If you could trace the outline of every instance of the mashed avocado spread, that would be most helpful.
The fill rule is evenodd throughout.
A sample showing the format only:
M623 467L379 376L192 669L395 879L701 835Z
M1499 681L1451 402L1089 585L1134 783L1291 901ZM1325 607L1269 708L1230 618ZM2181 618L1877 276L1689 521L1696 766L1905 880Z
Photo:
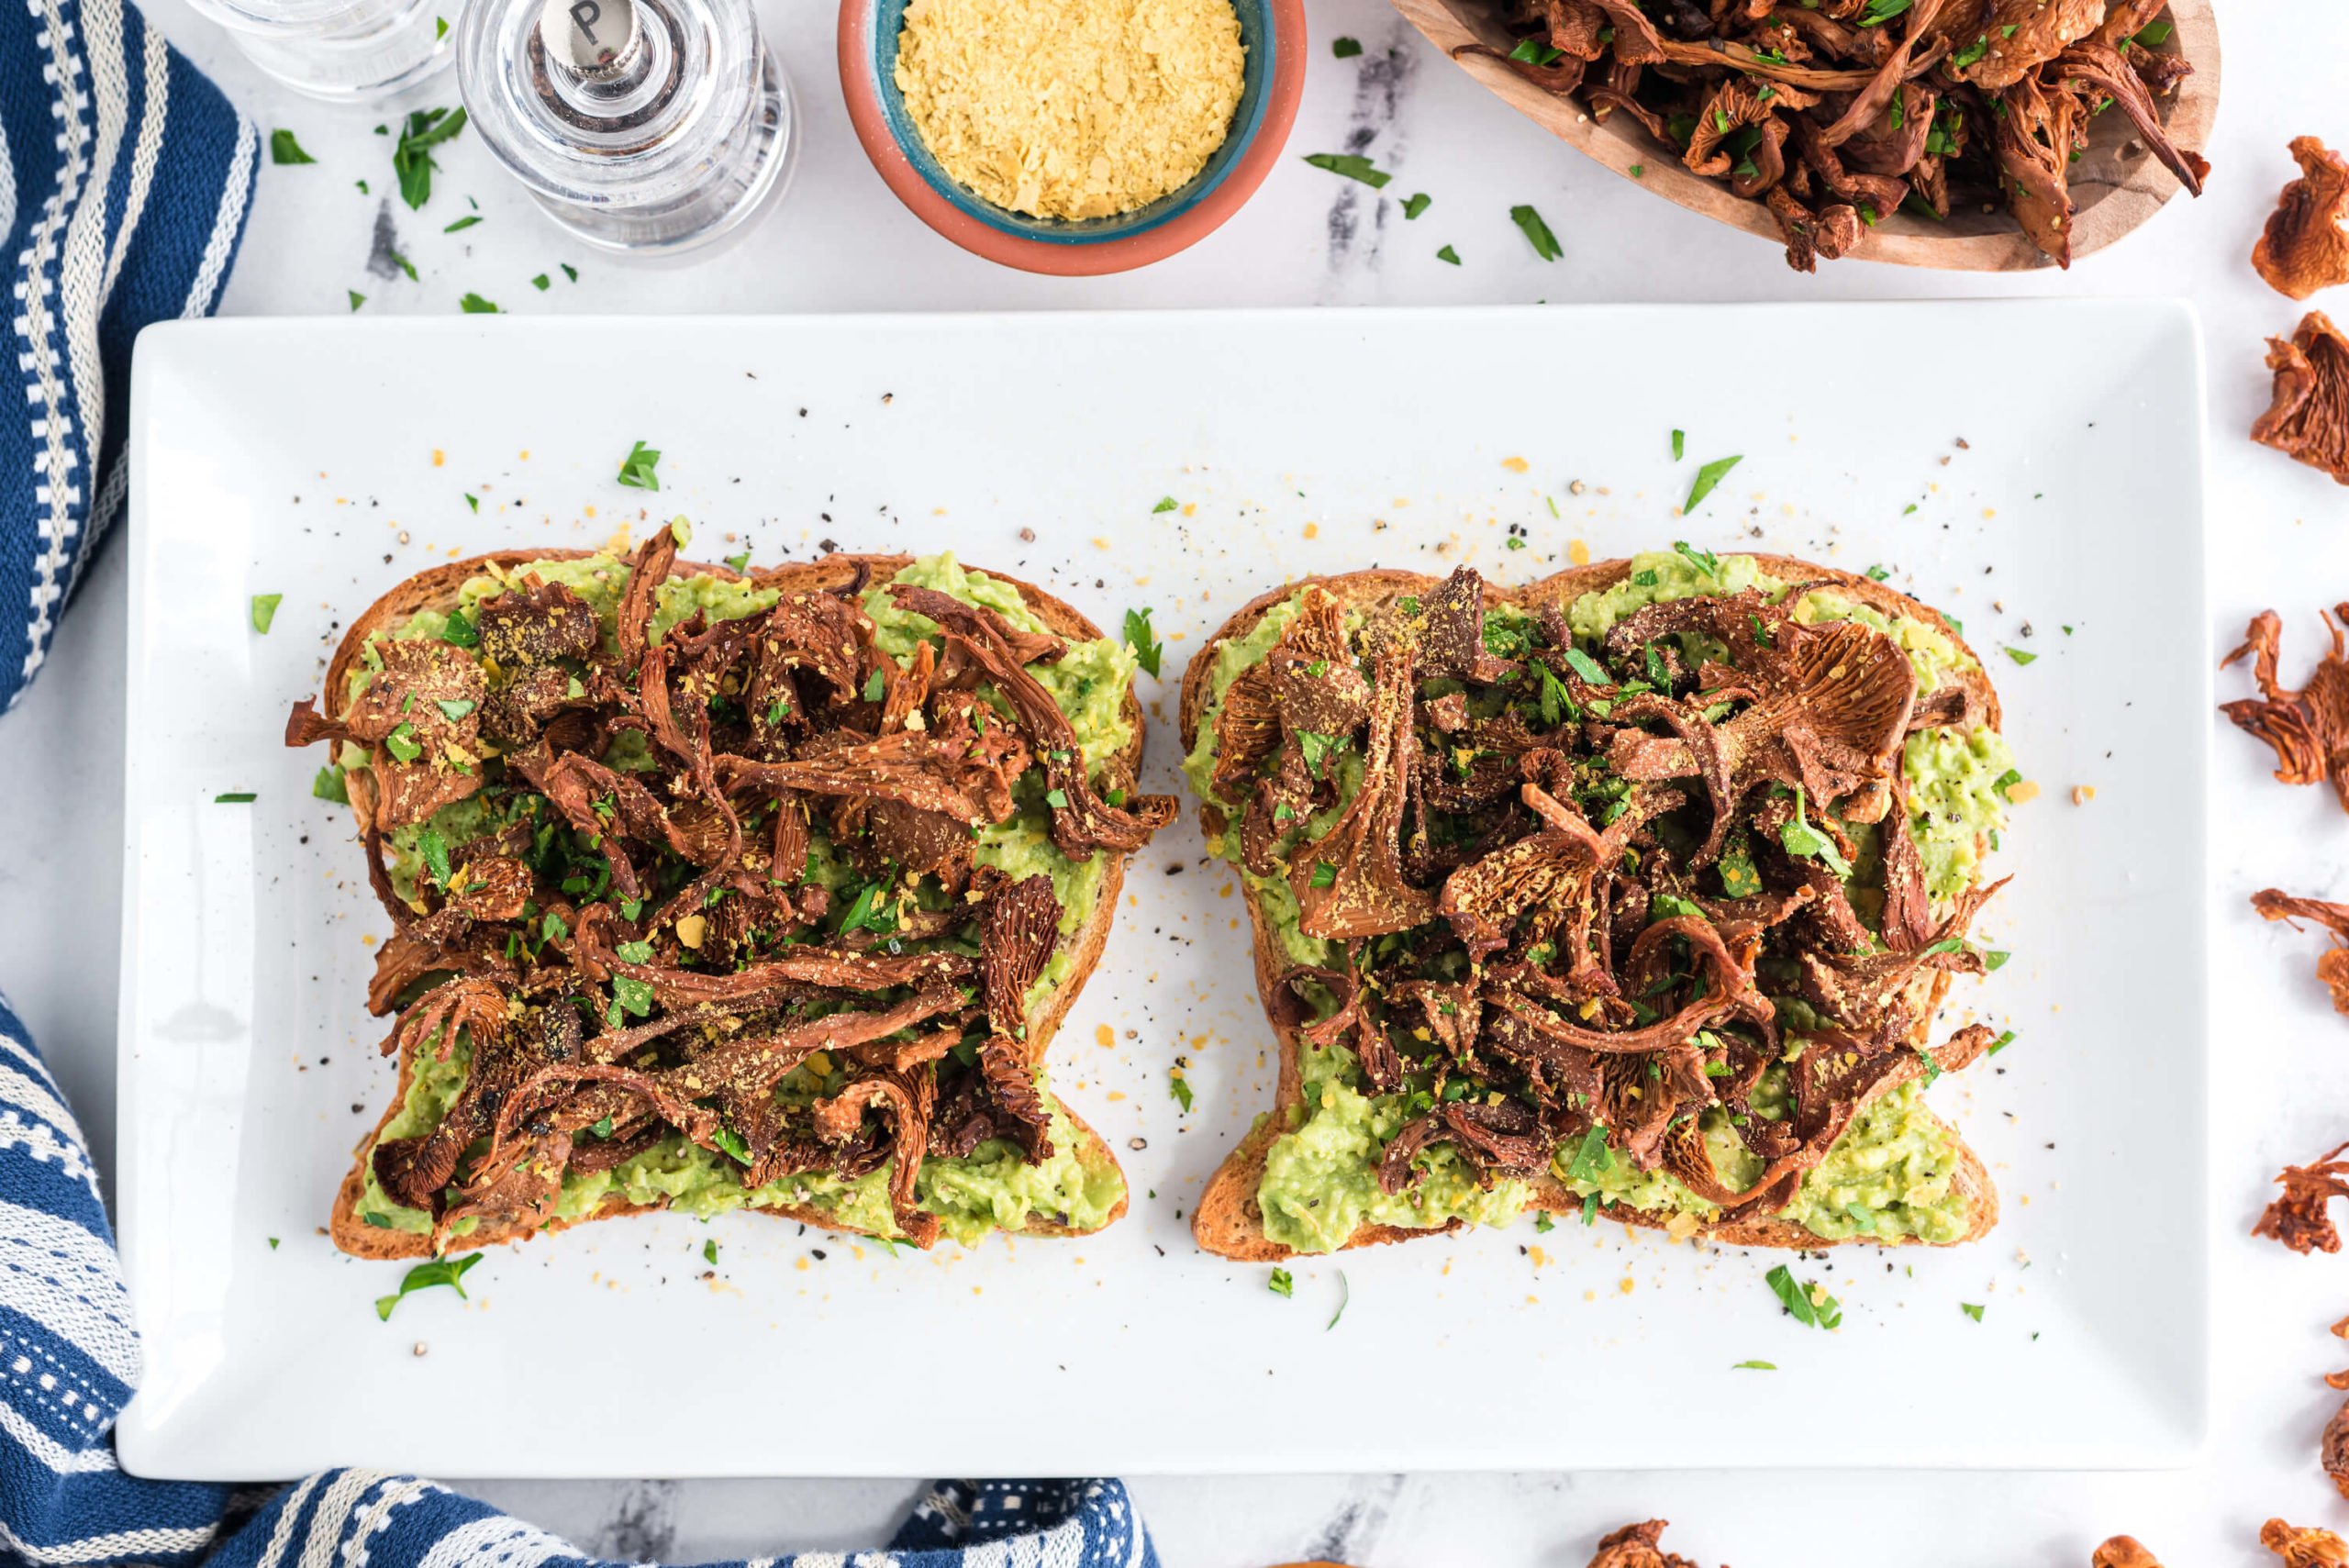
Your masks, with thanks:
M990 1139L963 1158L929 1157L918 1173L918 1202L954 1240L968 1244L993 1229L1019 1229L1038 1218L1081 1231L1100 1228L1125 1195L1123 1178L1113 1162L1094 1163L1062 1105L1045 1090L1054 1154L1030 1166L1009 1141ZM737 1163L675 1133L608 1171L564 1173L556 1217L581 1218L607 1203L658 1204L703 1218L738 1207L812 1207L840 1225L895 1237L885 1166L853 1181L822 1171L793 1174L754 1190L742 1187ZM1117 757L1134 739L1124 699L1137 669L1133 651L1112 639L1071 643L1063 659L1030 669L1069 719L1086 759ZM1052 844L1041 784L1023 778L1012 817L980 829L974 858L1015 876L1049 873L1061 904L1063 937L1080 929L1096 909L1109 858L1073 862ZM445 1062L426 1051L415 1058L405 1098L378 1138L413 1137L437 1126L463 1086L471 1043L461 1030ZM1015 588L941 555L915 560L890 581L924 586L994 611L1019 631L1049 631ZM702 610L715 621L754 614L775 602L777 592L703 573L663 582L651 624L656 636ZM396 895L413 900L425 861L422 843L428 828L451 845L477 837L493 826L480 795L443 806L425 824L397 828L387 836L385 858ZM629 570L624 561L604 554L518 565L507 575L535 574L575 591L599 616L607 647ZM934 622L899 607L876 582L863 598L881 651L906 665L918 642L940 639ZM398 1204L380 1185L367 1161L357 1211L363 1224L419 1233L431 1229L430 1215ZM808 875L837 893L858 884L853 869L827 842L819 817L814 824ZM827 1062L820 1054L785 1077L778 1092L785 1101L804 1104L826 1092ZM1066 944L1055 950L1027 997L1031 1019L1069 974ZM393 638L440 637L449 628L448 613L427 609L390 633ZM458 592L459 610L469 613L507 586L487 573L469 579ZM604 758L615 769L655 765L639 736L626 736Z
M1529 1184L1502 1177L1485 1188L1450 1144L1438 1143L1418 1158L1423 1178L1393 1195L1382 1192L1376 1175L1380 1154L1408 1119L1405 1095L1372 1093L1353 1053L1341 1046L1301 1052L1302 1102L1270 1145L1257 1196L1269 1239L1303 1252L1332 1251L1364 1224L1431 1229L1453 1220L1497 1225L1516 1218L1531 1199ZM1920 1087L1900 1084L1869 1100L1779 1215L1829 1241L1859 1236L1945 1243L1964 1236L1972 1220L1965 1196L1953 1187L1960 1159L1954 1133L1927 1110ZM2011 755L1995 729L1923 729L1905 741L1901 769L1910 789L1911 828L1936 909L1979 878L1981 841L2002 828ZM1234 864L1290 962L1331 968L1344 958L1336 946L1302 932L1295 895L1282 876L1258 877L1241 863L1241 803L1219 799L1212 787L1218 716L1231 682L1268 656L1299 610L1301 595L1273 607L1245 637L1218 645L1210 673L1211 693L1184 770L1195 792L1224 810L1230 826L1215 851ZM1566 606L1567 624L1580 643L1594 647L1617 622L1647 605L1700 595L1786 589L1750 556L1721 556L1712 576L1675 551L1638 555L1622 581ZM1581 1161L1579 1142L1557 1150L1551 1172L1576 1196L1699 1223L1719 1211L1663 1170L1641 1172L1603 1146ZM1919 618L1888 617L1826 588L1805 594L1791 617L1807 625L1855 618L1887 635L1909 655L1921 696L1974 663L1942 630ZM1760 1165L1718 1106L1700 1119L1708 1156L1723 1184L1735 1191L1752 1184ZM1783 1068L1771 1067L1750 1099L1753 1115L1776 1118L1786 1103ZM1353 795L1353 781L1339 778L1339 805L1306 828L1318 834ZM1783 1015L1788 1057L1799 1054L1798 1007Z

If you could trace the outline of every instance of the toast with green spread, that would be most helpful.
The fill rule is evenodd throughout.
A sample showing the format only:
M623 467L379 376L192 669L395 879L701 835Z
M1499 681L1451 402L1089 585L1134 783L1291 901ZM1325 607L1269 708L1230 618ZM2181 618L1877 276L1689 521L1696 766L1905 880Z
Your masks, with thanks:
M287 742L334 747L318 788L351 802L373 888L395 928L378 951L369 1009L391 1019L395 1093L336 1195L329 1233L345 1252L383 1259L474 1248L657 1207L707 1216L735 1207L923 1246L1000 1230L1060 1236L1095 1231L1123 1215L1127 1187L1110 1149L1045 1082L1044 1050L1104 949L1127 857L1175 813L1173 799L1133 793L1143 733L1131 651L1037 587L935 558L839 555L752 571L681 562L682 518L627 554L509 550L448 564L404 581L352 623L328 669L323 702L296 705Z
M1924 1102L1923 1088L2002 1043L1982 1024L1932 1045L1931 1030L1950 980L2004 962L1968 941L2015 772L1988 676L1951 620L1876 581L1782 557L1715 556L1683 546L1500 589L1464 567L1447 579L1387 570L1317 579L1266 594L1234 614L1189 663L1180 698L1186 767L1211 849L1236 865L1251 916L1257 985L1281 1048L1276 1103L1212 1177L1194 1212L1194 1235L1212 1253L1261 1262L1512 1220L1529 1208L1756 1247L1969 1242L1994 1225L1998 1195L1982 1162Z

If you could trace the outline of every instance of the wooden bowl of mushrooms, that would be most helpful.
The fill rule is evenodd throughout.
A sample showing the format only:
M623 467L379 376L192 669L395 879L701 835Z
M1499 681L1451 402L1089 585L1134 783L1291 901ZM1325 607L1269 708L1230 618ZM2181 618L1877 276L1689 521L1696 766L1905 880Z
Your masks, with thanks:
M1682 206L1781 244L1798 271L1842 256L1951 270L2003 271L2068 265L2132 232L2182 188L2199 195L2220 83L2220 45L2209 0L1393 0L1406 19L1502 98L1586 154Z

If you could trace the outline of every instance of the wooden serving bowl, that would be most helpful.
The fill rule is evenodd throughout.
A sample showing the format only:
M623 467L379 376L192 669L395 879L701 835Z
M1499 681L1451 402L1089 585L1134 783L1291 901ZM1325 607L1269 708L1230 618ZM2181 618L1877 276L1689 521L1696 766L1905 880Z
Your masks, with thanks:
M1618 114L1600 126L1577 99L1553 96L1489 55L1453 56L1459 47L1478 42L1507 51L1515 42L1488 0L1391 0L1397 11L1431 42L1511 106L1609 169L1691 211L1781 245L1779 228L1761 202L1735 196L1724 183L1690 173L1670 148L1653 139L1631 117ZM2088 151L2070 170L2076 206L2071 249L2076 261L2133 231L2183 187L2135 137L2124 116L2115 113L2095 118ZM1845 257L1944 270L2006 272L2054 266L2003 208L1987 214L1976 206L1956 206L1942 224L1899 212L1864 230L1860 244ZM2195 67L2175 94L2155 100L2173 139L2180 148L2206 151L2218 105L2221 52L2210 0L2175 0L2162 15L2175 28L2160 51L2182 53Z

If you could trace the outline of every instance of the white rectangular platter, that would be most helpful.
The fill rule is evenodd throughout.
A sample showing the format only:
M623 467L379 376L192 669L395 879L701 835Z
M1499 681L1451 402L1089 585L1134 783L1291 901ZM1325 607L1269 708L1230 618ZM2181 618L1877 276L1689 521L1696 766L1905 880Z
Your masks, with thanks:
M146 1349L145 1385L119 1430L124 1463L145 1474L260 1479L343 1462L463 1475L928 1474L1721 1465L2125 1466L2186 1463L2203 1443L2208 1401L2204 801L2210 683L2203 654L2200 344L2183 306L2047 304L1852 306L384 323L239 321L150 329L135 371L119 1218ZM382 930L345 810L310 797L317 759L279 743L351 616L415 570L495 546L596 544L686 514L704 558L945 549L1046 585L1114 632L1128 607L1152 606L1168 658L1141 693L1151 716L1146 786L1178 791L1173 696L1184 661L1234 606L1284 579L1379 564L1521 578L1680 539L1869 568L1962 619L2003 690L2007 733L2041 795L2015 814L1984 936L2017 956L1954 1008L2018 1032L2011 1050L1934 1090L2003 1189L1998 1229L1967 1250L1741 1254L1606 1225L1466 1234L1295 1263L1293 1296L1190 1244L1189 1203L1274 1090L1239 900L1188 812L1136 862L1108 954L1051 1051L1055 1084L1125 1160L1132 1212L1097 1237L899 1253L752 1215L606 1223L489 1255L467 1284L373 1311L402 1269L340 1257L320 1231L334 1188L394 1079L362 996ZM1763 1274L1786 1261L1844 1305L1832 1334L1782 1315ZM636 439L662 450L657 495L615 483ZM1743 458L1695 516L1677 515L1699 463ZM266 638L247 618L260 593L284 595ZM1186 1113L1168 1092L1177 1052L1197 1099Z

